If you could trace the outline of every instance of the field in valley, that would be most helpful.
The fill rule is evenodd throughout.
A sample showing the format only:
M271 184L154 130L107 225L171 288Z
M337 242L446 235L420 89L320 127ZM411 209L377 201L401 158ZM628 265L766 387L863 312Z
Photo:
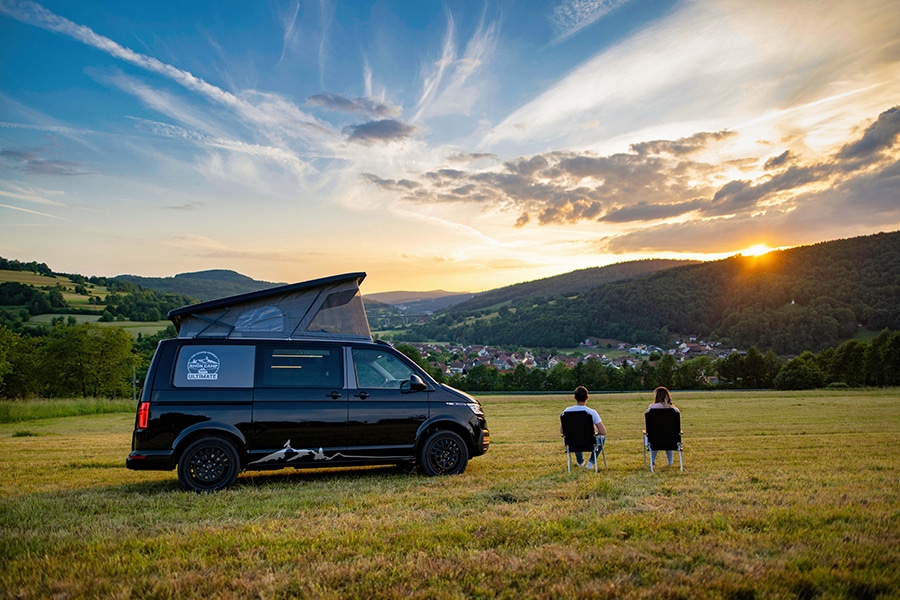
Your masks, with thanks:
M558 431L558 413L571 402L569 396L483 396L493 447L458 477L430 478L389 468L243 474L232 489L206 496L181 491L174 472L131 472L124 468L134 416L126 413L28 419L0 425L0 598L297 598L897 598L900 591L900 389L855 391L674 393L683 415L685 471L663 467L653 474L643 467L640 431L649 392L591 396L609 430L606 471L567 473Z

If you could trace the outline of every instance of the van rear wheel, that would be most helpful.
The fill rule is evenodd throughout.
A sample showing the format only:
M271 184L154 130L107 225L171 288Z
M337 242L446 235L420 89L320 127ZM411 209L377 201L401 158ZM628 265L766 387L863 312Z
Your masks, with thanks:
M431 434L425 441L420 451L419 462L424 472L429 476L444 475L453 475L462 473L466 468L468 460L468 449L462 437L453 431L445 430L438 430Z
M240 471L240 462L237 450L232 443L219 437L203 437L190 444L181 455L178 464L178 479L185 490L199 492L208 492L221 490L233 484Z

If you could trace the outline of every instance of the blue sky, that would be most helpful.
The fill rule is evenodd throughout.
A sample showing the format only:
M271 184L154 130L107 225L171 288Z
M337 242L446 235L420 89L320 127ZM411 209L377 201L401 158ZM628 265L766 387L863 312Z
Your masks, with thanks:
M786 247L900 229L900 3L893 0L858 1L592 0L466 2L147 2L0 1L0 257L46 262L53 270L98 275L166 276L207 269L231 269L268 282L293 282L349 271L369 272L363 292L436 289L478 291L589 267L643 258L722 258L757 246Z

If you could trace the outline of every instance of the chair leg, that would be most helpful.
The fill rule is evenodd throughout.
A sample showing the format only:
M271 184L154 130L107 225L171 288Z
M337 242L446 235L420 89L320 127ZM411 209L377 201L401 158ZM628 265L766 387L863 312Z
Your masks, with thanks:
M568 450L568 446L566 449L567 465L567 472L571 474L571 454Z
M681 446L679 443L678 449L679 461L680 471L683 471L683 467L682 450Z

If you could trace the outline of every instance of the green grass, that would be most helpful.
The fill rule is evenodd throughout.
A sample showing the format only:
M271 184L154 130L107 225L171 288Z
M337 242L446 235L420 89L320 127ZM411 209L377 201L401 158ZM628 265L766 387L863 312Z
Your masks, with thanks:
M63 417L117 413L133 414L136 407L136 402L130 399L117 399L94 398L90 399L47 399L20 401L14 400L0 400L0 424L21 422Z
M581 470L568 475L557 432L559 411L570 403L568 396L490 396L483 399L494 441L489 454L472 460L467 471L458 477L428 478L385 468L243 474L233 488L213 495L181 492L174 473L125 471L133 413L43 419L0 426L0 597L231 598L897 598L900 587L900 478L896 447L900 434L900 390L810 392L720 392L675 394L683 415L685 472L663 467L653 475L643 468L640 434L648 393L596 395L589 402L601 412L610 433L607 444L608 469L597 475Z

